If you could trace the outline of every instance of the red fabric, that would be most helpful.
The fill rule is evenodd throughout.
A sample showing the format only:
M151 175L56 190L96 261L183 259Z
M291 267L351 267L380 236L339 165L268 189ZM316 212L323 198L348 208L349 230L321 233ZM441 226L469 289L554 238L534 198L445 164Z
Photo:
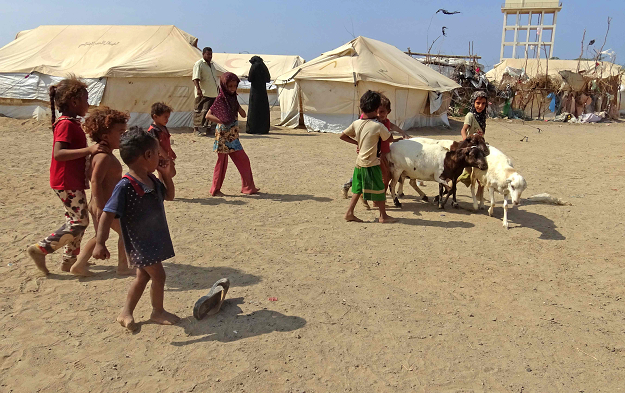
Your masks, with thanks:
M244 150L240 150L230 153L217 153L218 159L214 169L212 186L210 190L210 194L213 195L220 191L224 180L228 164L228 155L232 159L240 173L242 182L241 192L248 194L256 191L249 159Z
M236 81L237 85L240 81L239 78L233 73L227 72L220 76L220 91L218 96L217 96L210 109L211 113L220 120L223 124L227 125L237 120L239 105L236 92L231 94L227 89L227 84L232 81Z
M148 130L148 132L156 136L159 141L160 146L167 152L169 159L175 160L177 157L175 153L171 147L171 136L167 128L163 126L163 127L156 126L155 124L152 124Z
M54 159L54 145L58 142L64 142L69 144L68 149L81 149L87 147L87 141L86 136L80 124L77 120L61 116L54 126L53 149L50 170L50 187L57 190L83 190L89 188L86 176L86 157L81 158L68 161L58 161Z
M142 196L146 193L145 192L143 188L135 179L128 175L125 175L122 177L128 179L130 183L133 187L135 191L139 196Z
M385 141L381 141L381 154L390 153L390 145L392 137L392 136ZM380 123L384 124L390 133L391 130L391 123L389 119L388 118ZM384 175L384 170L383 173Z

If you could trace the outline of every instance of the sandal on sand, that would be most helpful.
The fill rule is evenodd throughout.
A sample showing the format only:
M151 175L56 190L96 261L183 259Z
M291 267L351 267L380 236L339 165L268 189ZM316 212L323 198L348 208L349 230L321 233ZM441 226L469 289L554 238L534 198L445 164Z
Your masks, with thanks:
M196 302L193 310L193 314L196 319L200 320L206 316L214 315L219 312L222 305L226 297L230 284L229 280L226 278L222 278L215 283L207 295L202 297Z

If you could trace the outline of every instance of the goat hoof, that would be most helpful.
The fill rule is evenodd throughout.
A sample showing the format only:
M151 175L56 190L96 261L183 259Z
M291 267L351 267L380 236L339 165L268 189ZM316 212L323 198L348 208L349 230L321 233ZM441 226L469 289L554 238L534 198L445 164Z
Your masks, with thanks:
M398 193L398 197L402 197L402 198L406 195L404 193L400 193L399 195Z
M401 208L402 206L402 205L396 197L394 200L394 203L395 207Z
M452 207L456 209L459 209L459 204L456 202L452 202Z
M422 201L428 202L429 200L427 196L423 196L422 199Z
M438 206L439 209L444 209L444 205L440 204Z
M439 196L436 196L433 201L434 203L438 203L439 199L440 199Z

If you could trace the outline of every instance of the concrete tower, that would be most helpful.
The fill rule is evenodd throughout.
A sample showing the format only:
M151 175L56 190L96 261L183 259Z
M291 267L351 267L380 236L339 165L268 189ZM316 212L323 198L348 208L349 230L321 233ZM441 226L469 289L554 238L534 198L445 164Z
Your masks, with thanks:
M501 9L504 16L501 52L500 56L502 60L506 58L551 58L553 54L556 26L557 14L562 8L562 2L556 1L506 0Z

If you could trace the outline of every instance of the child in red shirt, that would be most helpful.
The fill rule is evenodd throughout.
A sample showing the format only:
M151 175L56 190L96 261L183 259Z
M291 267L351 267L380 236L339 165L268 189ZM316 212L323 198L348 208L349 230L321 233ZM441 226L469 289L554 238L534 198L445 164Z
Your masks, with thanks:
M172 177L176 175L175 164L176 155L171 147L171 136L166 126L173 108L161 102L157 102L151 106L151 115L153 122L148 129L148 133L155 137L159 142L159 166L164 167L169 160ZM161 178L160 171L159 173L159 179Z
M86 176L86 157L98 151L99 145L94 145L88 148L85 134L77 117L85 115L89 108L87 86L76 78L63 79L58 85L50 87L50 99L52 115L53 133L53 149L50 170L50 185L65 206L65 212L66 223L50 235L36 244L29 246L27 251L39 270L45 274L49 274L45 261L46 255L64 247L62 270L69 271L80 251L80 245L83 234L89 223L85 190L89 188ZM59 109L62 115L57 121L55 118L55 104Z

